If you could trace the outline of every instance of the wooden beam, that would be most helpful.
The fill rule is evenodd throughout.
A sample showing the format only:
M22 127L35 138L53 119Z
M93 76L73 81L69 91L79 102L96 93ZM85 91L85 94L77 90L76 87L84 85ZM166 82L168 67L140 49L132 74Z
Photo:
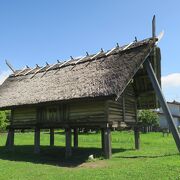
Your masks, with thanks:
M150 59L146 59L146 61L144 63L145 66L150 79L154 89L157 95L158 99L160 103L164 113L167 119L167 121L173 136L177 147L180 153L180 135L177 128L175 124L172 116L166 101L164 97L158 81L155 74L151 64L149 60Z
M77 149L78 147L78 128L74 128L74 148Z
M103 139L104 146L103 144L104 150L104 154L105 158L109 159L109 157L110 159L112 155L111 144L111 131L109 127L105 128L103 130L103 137L104 141Z
M103 49L101 47L101 51L97 53L89 59L92 59L90 60L96 59L101 55L103 54L101 53L104 53Z
M15 70L10 63L6 60L5 59L6 64L10 69L14 74L15 72Z
M66 158L70 157L72 155L71 142L72 138L71 137L71 129L70 128L66 128L65 130L65 134L66 140L65 139L66 143L65 154Z
M119 49L119 44L117 42L117 46L112 49L105 54L105 56L111 55L113 53L117 50Z
M9 129L6 142L6 148L11 151L12 149L13 151L14 141L14 129Z
M134 133L135 145L135 149L138 150L140 149L140 133L138 127L134 127Z
M18 76L26 70L31 68L27 67L29 66L25 66L23 69L18 72L16 72L18 73L14 75L17 76Z
M38 154L40 151L40 128L36 127L35 129L34 140L34 153Z
M61 61L57 60L57 63L50 65L45 71L42 75L42 77L50 70L55 67L55 66L60 64L60 62Z
M134 44L134 41L130 43L122 49L123 51L127 49L133 44Z
M155 38L156 36L156 18L154 14L152 21L152 37Z
M31 77L31 79L39 72L45 68L46 67L39 67L34 73Z
M34 68L33 68L23 74L24 75L26 75L36 69L38 68L36 67Z
M83 57L76 61L75 64L75 65L85 59L87 56L83 56Z
M50 146L54 146L54 129L52 128L50 128Z
M66 61L65 61L59 65L57 70L56 70L54 74L56 74L60 69L62 67L66 65L71 61L72 61L72 58L70 59Z
M122 101L123 115L123 122L125 122L125 112L126 114L125 105L125 93L123 93L122 96Z

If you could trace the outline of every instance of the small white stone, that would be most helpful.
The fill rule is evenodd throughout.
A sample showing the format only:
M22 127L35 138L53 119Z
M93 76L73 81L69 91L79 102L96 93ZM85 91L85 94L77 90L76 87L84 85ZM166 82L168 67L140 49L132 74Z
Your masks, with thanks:
M94 158L94 156L93 155L89 155L88 159L89 157L89 160L93 160Z

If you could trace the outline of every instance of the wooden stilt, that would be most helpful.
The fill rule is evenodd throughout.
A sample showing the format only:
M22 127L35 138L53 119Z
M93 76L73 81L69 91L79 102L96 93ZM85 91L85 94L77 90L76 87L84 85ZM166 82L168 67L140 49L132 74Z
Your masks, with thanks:
M6 146L5 144L6 148L8 148L9 142L9 137L10 135L9 130L8 130L6 142Z
M140 133L138 128L136 127L134 127L134 131L135 145L135 149L138 150L140 149Z
M101 144L102 150L104 153L104 129L101 129Z
M35 128L34 141L34 153L36 153L36 154L40 152L40 128Z
M14 129L9 129L6 142L6 146L8 150L13 150L14 142Z
M54 146L54 129L52 127L50 130L50 146Z
M74 148L77 149L78 147L78 128L74 128Z
M111 132L110 128L106 128L104 129L103 130L103 140L104 138L103 142L104 146L103 144L104 150L104 154L105 158L109 159L109 157L110 159L112 154L111 145Z
M65 130L66 142L66 150L65 154L66 158L70 157L72 155L71 142L72 138L71 140L71 129L70 128L66 128Z

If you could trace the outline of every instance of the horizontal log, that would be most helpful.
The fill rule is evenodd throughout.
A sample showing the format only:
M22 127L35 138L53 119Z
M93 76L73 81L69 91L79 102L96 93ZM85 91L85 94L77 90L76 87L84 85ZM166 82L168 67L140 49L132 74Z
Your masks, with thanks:
M79 112L99 112L100 110L100 112L104 111L105 108L104 107L96 108L97 107L91 108L87 108L83 107L85 108L78 108L74 109L70 108L69 111L70 112L76 112L74 113Z
M107 107L117 109L122 109L123 108L122 104L114 105L112 104Z
M136 114L136 110L134 109L126 108L125 111L125 113L129 113Z
M105 110L105 109L101 110L93 110L95 111L91 110L87 110L77 111L71 111L71 109L68 113L70 116L70 114L74 115L79 114L104 114Z
M91 112L93 113L87 112L83 112L79 113L69 113L68 115L69 117L78 116L90 116L93 115L91 116L96 115L105 115L105 112L93 112L95 113Z
M33 119L32 118L36 119L36 116L32 116L26 115L28 116L12 116L12 118L17 119L29 118Z
M94 103L88 104L75 104L71 105L73 104L69 105L70 110L71 109L78 109L76 108L80 109L78 108L82 109L85 108L89 109L94 108L100 108L105 107L105 102L100 104L97 104L95 101Z
M109 114L108 118L109 118L110 121L112 117L112 119L115 118L123 118L123 116L119 115Z
M84 121L96 121L100 120L105 119L105 116L90 116L92 117L88 116L78 116L80 117L75 117L71 118L73 117L69 118L68 122L69 121L73 121L77 120Z
M110 107L108 110L110 111L108 112L118 112L122 113L123 111L123 109L113 108Z
M117 113L109 112L108 116L109 115L112 115L123 116L123 113Z
M18 110L14 110L14 115L23 114L36 114L37 111L36 110L30 111L24 110L20 111L17 109Z
M136 117L134 116L125 116L125 120L130 120L128 119L135 121L136 121Z
M21 125L32 124L36 124L38 122L33 121L35 122L32 121L30 122L13 122L12 125L18 125L23 124Z
M136 99L131 97L125 97L125 102L128 103L128 102L135 103L136 101Z

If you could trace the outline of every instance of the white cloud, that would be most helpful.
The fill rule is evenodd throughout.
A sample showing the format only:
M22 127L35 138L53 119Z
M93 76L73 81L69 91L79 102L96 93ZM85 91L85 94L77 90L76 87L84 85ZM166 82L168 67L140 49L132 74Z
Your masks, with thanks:
M0 73L0 85L3 83L6 78L10 75L10 71L3 71L1 72Z
M174 87L180 87L180 73L173 73L166 76L163 76L161 80L162 80L162 86L163 88Z
M171 74L170 74L166 76L162 76L161 80L162 84L162 88L164 93L167 100L171 101L173 100L180 101L180 73L173 73Z

